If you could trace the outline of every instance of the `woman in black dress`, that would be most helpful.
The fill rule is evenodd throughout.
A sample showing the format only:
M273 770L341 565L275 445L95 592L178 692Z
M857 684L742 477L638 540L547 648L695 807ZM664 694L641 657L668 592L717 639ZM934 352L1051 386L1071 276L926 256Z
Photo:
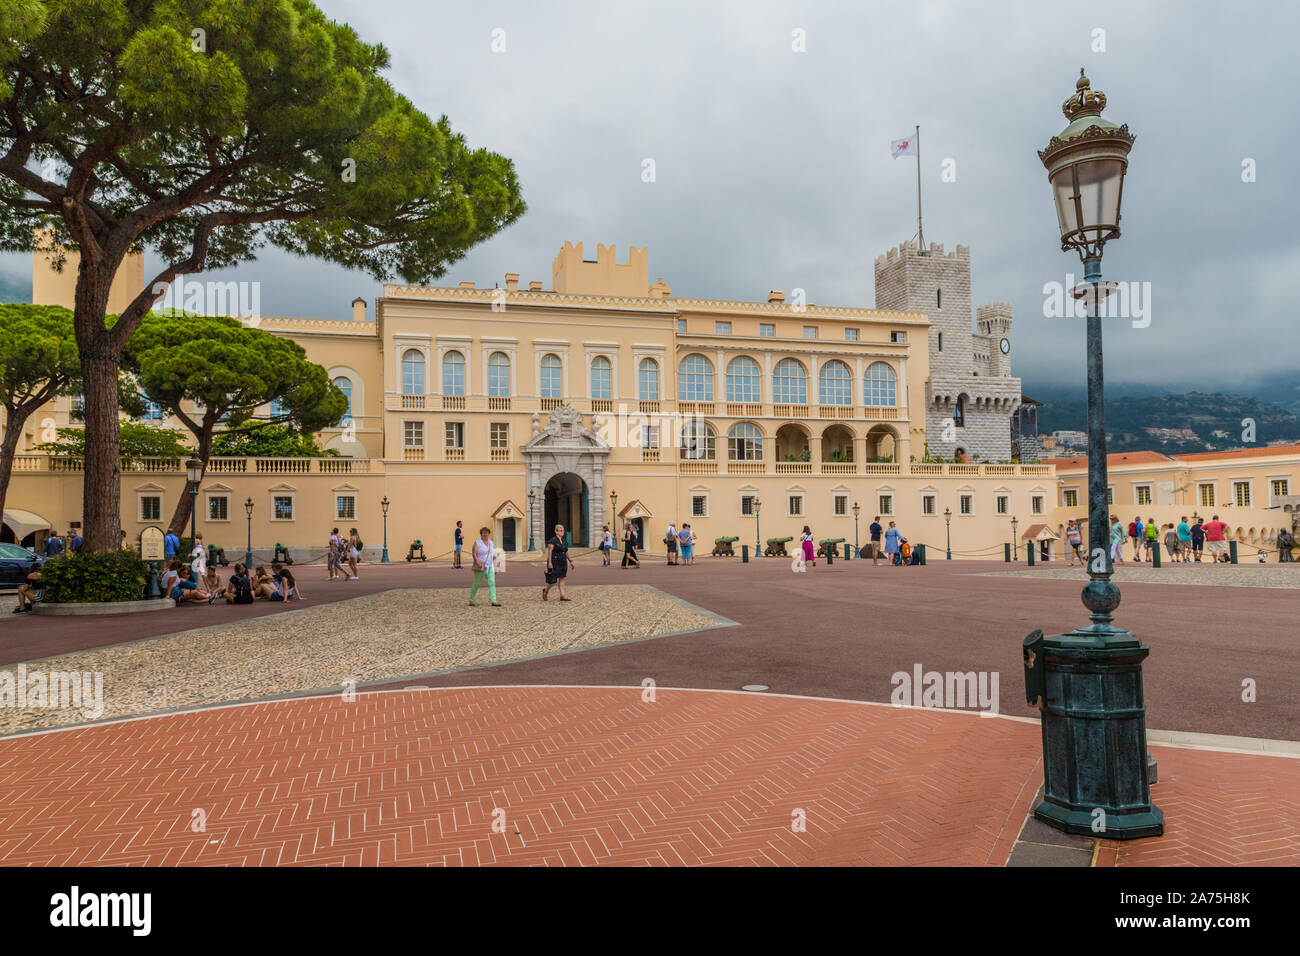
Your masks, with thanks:
M546 584L542 591L542 598L546 602L551 587L558 583L561 601L572 601L565 593L565 580L568 568L575 565L568 554L568 546L565 540L564 526L557 524L554 530L554 536L547 541Z
M624 527L623 540L625 544L625 549L621 567L626 568L630 566L640 568L639 561L634 548L635 540L633 531L633 527L630 523Z

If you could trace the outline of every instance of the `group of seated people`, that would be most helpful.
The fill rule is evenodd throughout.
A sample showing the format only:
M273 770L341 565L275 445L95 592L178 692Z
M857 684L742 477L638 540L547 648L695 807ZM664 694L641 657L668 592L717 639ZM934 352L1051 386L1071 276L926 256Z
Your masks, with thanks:
M270 574L263 565L257 566L251 574L243 563L236 564L228 581L224 582L216 566L209 566L201 580L196 580L190 567L174 560L163 575L160 584L164 594L174 600L177 605L206 603L213 604L223 599L228 604L251 604L258 598L274 601L302 600L300 589L292 573L279 562L272 562Z

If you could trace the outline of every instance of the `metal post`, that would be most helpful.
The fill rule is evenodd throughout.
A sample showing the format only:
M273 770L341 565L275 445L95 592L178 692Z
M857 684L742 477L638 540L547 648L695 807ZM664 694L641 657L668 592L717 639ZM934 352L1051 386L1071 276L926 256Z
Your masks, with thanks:
M1229 549L1230 563L1234 565L1238 564L1238 554L1237 541L1232 539L1229 543Z
M252 565L251 538L251 513L247 517L247 545L244 565L247 571Z
M197 501L198 483L195 483L191 491L192 502L191 513L191 552L196 542Z
M749 563L749 549L748 545L742 544L742 563Z
M385 512L383 516L383 548L381 558L381 563L389 563L389 555L387 537L387 513Z

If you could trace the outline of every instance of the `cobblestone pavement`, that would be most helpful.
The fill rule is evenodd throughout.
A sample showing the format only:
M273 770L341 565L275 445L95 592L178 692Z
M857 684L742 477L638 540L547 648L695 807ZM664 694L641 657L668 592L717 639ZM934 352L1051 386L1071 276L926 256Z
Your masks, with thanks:
M647 586L627 584L600 588L578 587L568 589L573 601L560 603L556 590L545 604L534 587L498 588L502 608L490 607L485 589L480 591L478 607L469 607L465 590L402 590L183 631L168 636L67 654L25 664L27 679L48 672L103 673L103 713L95 714L86 706L53 708L54 701L0 707L0 734L194 706L359 685L561 653L709 628L730 622ZM203 619L207 607L189 607L193 619Z
M1118 584L1131 583L1282 589L1300 589L1300 563L1263 565L1246 563L1234 564L1172 564L1166 561L1159 569L1145 563L1127 563L1116 567L1113 578ZM984 572L981 576L1012 578L1033 578L1087 581L1087 568L1050 564L999 572Z

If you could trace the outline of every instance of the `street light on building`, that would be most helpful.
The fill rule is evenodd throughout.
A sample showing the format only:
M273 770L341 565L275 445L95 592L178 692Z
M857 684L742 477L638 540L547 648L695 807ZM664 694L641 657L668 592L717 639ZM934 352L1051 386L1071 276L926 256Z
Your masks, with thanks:
M946 507L944 514L946 525L947 548L946 559L952 560L951 541L950 530L952 513L950 509Z
M186 477L190 486L191 502L191 549L193 549L196 540L197 496L204 469L203 462L195 457L190 457L186 463Z
M856 500L852 506L852 511L855 523L855 534L854 557L860 557L859 546L859 517L861 508L859 503Z
M245 564L246 573L252 566L253 561L251 547L251 521L254 509L254 504L253 499L249 496L244 505L247 519L248 531L247 546L244 565Z
M1100 832L1110 839L1129 839L1163 834L1163 813L1150 802L1141 663L1150 652L1134 635L1114 625L1112 614L1121 601L1107 544L1109 537L1102 331L1099 304L1115 287L1101 282L1101 261L1105 243L1119 236L1123 182L1134 137L1127 129L1101 117L1107 98L1091 86L1082 69L1074 92L1061 106L1069 125L1039 152L1054 194L1062 251L1076 250L1084 266L1084 282L1071 293L1086 304L1089 540L1089 580L1081 595L1092 622L1068 634L1046 637L1037 631L1024 641L1028 697L1041 708L1045 775L1044 802L1035 809L1035 817L1063 831L1084 835Z
M389 557L387 539L387 518L390 502L386 495L382 499L380 503L383 516L383 548L381 558L381 563L389 563Z

